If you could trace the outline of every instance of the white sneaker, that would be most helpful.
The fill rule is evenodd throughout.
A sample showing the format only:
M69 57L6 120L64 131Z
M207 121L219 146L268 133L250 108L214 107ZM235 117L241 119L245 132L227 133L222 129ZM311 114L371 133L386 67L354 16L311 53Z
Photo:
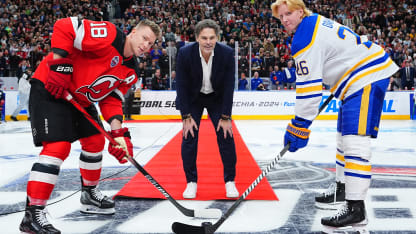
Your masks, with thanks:
M231 198L235 198L239 197L239 193L237 189L236 188L235 183L234 181L230 181L225 184L226 192L226 197Z
M183 197L186 199L192 199L196 197L197 187L197 183L193 182L189 182L188 184L187 182L187 186L184 192L183 193Z

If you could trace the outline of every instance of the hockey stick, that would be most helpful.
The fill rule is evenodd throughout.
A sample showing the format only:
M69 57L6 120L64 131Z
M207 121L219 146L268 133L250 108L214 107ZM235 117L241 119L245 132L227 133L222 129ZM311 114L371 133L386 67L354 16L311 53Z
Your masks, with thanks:
M172 231L177 234L211 234L215 232L219 227L234 211L237 207L249 194L260 182L283 156L289 148L290 144L287 144L280 152L278 156L274 158L274 160L268 165L266 169L262 170L262 172L238 199L234 203L222 216L217 222L213 224L210 222L203 222L201 226L196 226L182 223L178 222L174 222L172 225ZM318 114L327 106L334 96L331 94L319 108Z
M194 210L186 208L179 204L160 184L140 165L132 156L126 155L127 159L132 164L155 186L164 196L166 198L177 208L185 215L190 217L209 218L217 218L221 217L222 213L220 209L204 209ZM69 102L85 116L94 126L97 130L101 133L109 140L112 145L119 145L108 132L100 126L97 122L72 96L68 91L65 91L64 96L65 100Z

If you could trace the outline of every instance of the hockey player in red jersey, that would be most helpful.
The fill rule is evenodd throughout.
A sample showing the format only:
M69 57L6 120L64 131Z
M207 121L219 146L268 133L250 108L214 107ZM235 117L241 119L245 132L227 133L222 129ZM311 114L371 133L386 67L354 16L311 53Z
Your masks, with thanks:
M133 157L133 149L128 129L122 126L123 115L122 108L122 102L124 94L138 80L138 63L136 57L148 51L160 35L160 27L150 20L142 20L127 36L112 23L104 21L93 21L72 17L60 19L55 23L51 42L52 52L45 57L33 75L29 106L33 139L35 146L42 146L38 161L33 164L27 184L27 204L24 218L20 225L20 231L31 233L61 233L50 224L45 215L45 206L51 194L58 177L61 164L69 155L72 142L79 140L81 145L81 152L79 160L82 187L81 198L81 213L115 214L115 204L112 199L102 194L97 188L101 172L102 154L105 144L105 139L81 113L69 103L62 98L64 90L68 90L85 109L100 122L98 113L93 103L97 101L104 120L110 124L111 129L110 133L121 146L109 145L107 151L122 163L128 162L123 158L127 154Z

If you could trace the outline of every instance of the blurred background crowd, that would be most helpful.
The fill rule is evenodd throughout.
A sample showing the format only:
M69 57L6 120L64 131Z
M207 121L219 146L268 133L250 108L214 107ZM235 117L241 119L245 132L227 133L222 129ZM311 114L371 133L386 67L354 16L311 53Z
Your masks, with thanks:
M272 17L270 7L272 1L237 0L233 1L189 0L134 1L130 0L83 0L79 1L37 0L0 0L0 77L20 77L29 69L34 71L43 57L50 51L50 41L54 23L57 19L70 16L76 16L98 21L105 20L111 21L127 34L141 19L149 19L158 23L162 29L162 36L149 52L139 59L141 88L159 90L175 89L175 58L179 48L195 40L194 29L196 23L203 19L208 18L215 20L221 27L219 42L224 43L235 49L238 63L236 90L266 90L293 89L296 81L296 69L290 54L292 34L287 33L277 19ZM416 57L416 0L390 0L382 1L360 0L304 0L311 10L346 25L359 34L382 46L402 69L391 78L390 90L414 90Z

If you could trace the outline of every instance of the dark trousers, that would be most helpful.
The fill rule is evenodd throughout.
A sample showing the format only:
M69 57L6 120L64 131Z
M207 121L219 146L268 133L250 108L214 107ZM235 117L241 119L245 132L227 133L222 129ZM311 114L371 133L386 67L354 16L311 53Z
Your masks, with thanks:
M125 118L126 120L130 120L131 119L132 107L134 99L134 93L131 94L126 97L125 96L125 100L123 104Z
M196 166L199 130L200 122L204 108L206 108L209 116L216 130L221 115L222 114L221 100L216 99L212 94L205 95L201 93L196 102L192 104L191 111L192 118L194 119L198 127L198 131L194 129L194 138L189 133L186 140L183 136L181 149L184 172L186 176L187 182L197 182L197 170ZM224 179L225 182L234 181L236 172L236 153L234 139L228 135L225 140L223 130L221 127L218 132L216 131L217 142L219 149L223 165Z

